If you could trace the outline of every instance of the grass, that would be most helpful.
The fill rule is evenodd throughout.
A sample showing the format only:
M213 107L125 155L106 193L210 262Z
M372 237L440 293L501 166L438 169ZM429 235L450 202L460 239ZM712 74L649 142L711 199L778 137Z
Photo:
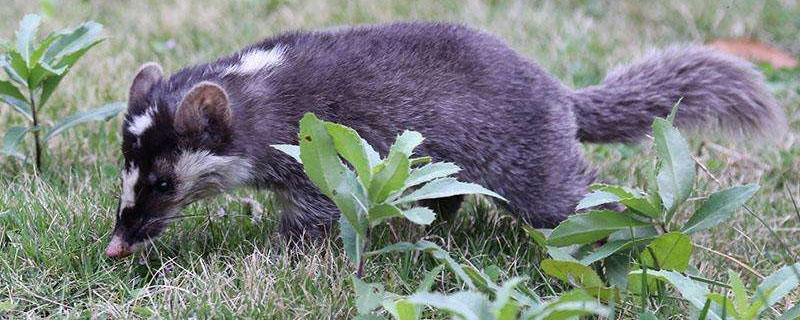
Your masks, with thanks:
M0 302L12 302L0 317L137 318L158 317L345 318L355 314L349 279L350 270L336 238L295 258L285 255L273 242L278 214L270 193L245 190L190 206L185 213L202 215L174 225L153 248L138 258L113 262L102 255L111 228L119 185L119 118L107 123L84 126L51 140L45 160L45 174L37 178L31 169L9 159L0 159ZM726 37L753 36L800 56L800 5L792 1L705 1L659 2L643 5L636 1L535 1L421 1L237 1L150 1L56 1L54 13L46 18L44 28L64 28L92 18L106 26L107 41L85 56L56 92L43 117L53 119L112 101L123 101L137 66L147 61L159 61L169 73L185 65L210 60L262 38L288 30L321 28L348 24L414 19L459 21L491 31L570 85L577 87L598 83L608 68L644 54L649 48ZM754 217L741 211L733 222L694 238L700 244L692 264L708 277L725 281L727 268L742 272L746 283L756 283L757 276L744 270L733 258L766 275L783 265L781 249L800 256L800 218L790 199L800 200L800 145L796 140L800 127L800 70L766 71L772 90L785 108L791 127L791 138L772 144L763 141L727 140L718 135L700 134L691 139L696 155L723 184L701 173L698 189L712 191L728 185L757 182L763 187L748 204L784 241L786 248ZM504 278L525 273L533 278L526 284L545 297L566 289L562 284L541 277L537 267L543 256L523 234L517 222L485 202L471 200L453 221L442 221L425 230L401 224L377 230L376 246L403 240L429 239L445 247L457 258L479 267L497 266ZM650 150L646 145L586 145L586 152L603 181L627 185L642 185ZM366 270L367 278L383 280L391 291L408 292L435 263L425 256L409 254L377 258ZM43 10L38 1L9 0L0 11L0 38L11 39L18 20L25 14ZM259 223L254 221L236 197L255 197L267 211ZM4 106L0 110L0 129L23 121ZM673 319L683 319L682 304L668 299L663 307L674 312ZM448 276L436 283L438 288L453 288L459 284Z

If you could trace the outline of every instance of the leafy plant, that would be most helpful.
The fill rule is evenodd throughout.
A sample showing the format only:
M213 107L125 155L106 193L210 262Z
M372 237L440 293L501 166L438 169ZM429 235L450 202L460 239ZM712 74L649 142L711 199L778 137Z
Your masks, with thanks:
M387 156L383 158L351 128L321 120L309 112L300 121L299 145L272 145L300 162L309 178L341 210L340 231L346 253L357 270L352 279L356 295L356 306L360 319L383 319L376 309L382 308L386 314L401 320L420 319L423 307L428 306L460 319L569 319L583 315L608 315L608 309L583 290L577 290L545 302L533 293L520 287L525 278L513 278L499 285L494 277L482 270L460 264L452 258L448 252L431 242L426 241L397 243L369 252L369 237L371 228L392 218L401 217L416 224L427 225L435 219L434 211L417 205L417 201L466 194L483 194L503 200L501 196L476 184L460 182L450 176L461 170L453 163L433 163L429 157L412 158L413 151L424 139L418 132L404 131L390 148ZM362 279L366 259L377 255L406 251L420 251L428 254L442 264L428 272L414 294L406 296L386 291L381 283L367 283ZM446 266L468 289L449 294L429 292L436 277Z
M674 219L674 215L694 192L695 166L687 144L677 129L672 126L670 120L658 118L653 123L654 146L657 156L655 170L651 171L648 191L619 186L599 184L590 187L590 192L579 203L576 209L581 210L619 202L625 211L593 210L571 216L551 231L526 229L531 238L553 258L542 261L541 268L545 273L606 300L618 300L625 294L640 298L642 318L655 317L648 309L648 297L666 298L664 283L670 283L688 303L710 319L751 319L796 286L800 275L788 266L777 273L784 277L779 285L773 277L764 281L782 289L774 292L768 287L759 286L758 299L751 303L736 275L732 274L730 287L735 289L734 303L722 295L710 292L706 284L725 285L699 276L690 270L690 260L694 246L691 241L692 234L710 229L730 219L735 211L740 207L759 189L753 184L732 187L709 195L694 213L682 224ZM596 272L604 269L604 278ZM597 248L597 241L604 242Z
M47 103L61 81L78 60L90 49L102 41L102 25L91 21L86 22L75 28L51 33L41 41L36 42L36 34L42 18L37 15L26 15L21 21L13 44L0 38L0 47L5 51L0 57L0 66L5 72L9 80L0 80L0 100L9 105L29 122L29 126L15 126L6 130L0 149L0 153L27 161L27 157L18 147L28 132L34 135L35 165L37 170L41 170L42 143L46 143L52 137L80 123L93 120L107 120L126 108L123 103L114 103L95 109L74 114L49 128L42 125L40 117L41 110Z

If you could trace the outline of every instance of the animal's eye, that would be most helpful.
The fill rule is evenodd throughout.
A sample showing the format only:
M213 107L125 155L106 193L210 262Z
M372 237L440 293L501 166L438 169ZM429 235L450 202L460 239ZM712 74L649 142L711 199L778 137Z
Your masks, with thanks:
M171 183L166 180L162 179L157 181L154 187L156 191L163 193L165 193L171 191L172 187Z

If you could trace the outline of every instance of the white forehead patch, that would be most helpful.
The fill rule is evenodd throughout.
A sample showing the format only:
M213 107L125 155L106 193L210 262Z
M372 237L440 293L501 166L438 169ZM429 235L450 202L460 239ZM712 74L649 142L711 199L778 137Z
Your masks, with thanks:
M232 73L245 74L255 73L261 70L275 67L281 65L284 61L284 57L286 50L286 46L279 44L268 50L255 49L247 52L242 55L238 64L230 66L225 70L224 75Z
M121 197L120 210L127 208L133 207L135 203L135 194L134 187L137 182L139 178L139 170L137 166L131 165L129 169L123 171L122 176L122 192Z
M175 174L179 181L178 186L179 193L185 197L190 198L194 196L209 193L219 192L237 187L245 183L251 176L251 172L252 166L249 160L241 157L233 156L221 156L215 155L207 150L202 150L198 151L184 151L180 156L174 167Z
M127 130L132 134L139 137L142 133L153 125L154 119L153 119L157 110L155 106L151 106L142 114L134 116L128 124Z

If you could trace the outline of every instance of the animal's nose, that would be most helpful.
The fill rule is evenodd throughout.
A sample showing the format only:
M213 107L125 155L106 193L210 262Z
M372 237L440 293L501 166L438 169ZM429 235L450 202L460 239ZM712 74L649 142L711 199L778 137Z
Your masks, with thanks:
M122 258L131 254L130 246L118 235L114 235L111 240L105 252L108 257L113 258Z

